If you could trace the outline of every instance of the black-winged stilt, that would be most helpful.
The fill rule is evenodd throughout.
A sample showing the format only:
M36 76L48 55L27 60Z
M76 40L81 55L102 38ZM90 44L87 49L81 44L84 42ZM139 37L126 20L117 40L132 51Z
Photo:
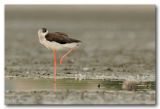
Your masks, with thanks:
M38 30L38 35L40 43L43 45L47 48L53 50L54 58L54 84L55 82L56 83L56 62L57 64L56 59L56 51L58 50L69 49L69 51L64 54L60 59L60 64L62 64L64 57L65 57L74 49L78 47L81 43L81 41L76 39L70 38L66 33L60 32L49 33L47 29L46 28L42 28ZM56 90L56 84L55 83L54 90L55 88Z

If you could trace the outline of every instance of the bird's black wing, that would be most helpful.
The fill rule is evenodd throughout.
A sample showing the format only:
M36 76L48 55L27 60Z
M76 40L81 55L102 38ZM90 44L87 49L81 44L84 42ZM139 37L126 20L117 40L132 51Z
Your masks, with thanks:
M56 35L59 35L67 37L69 36L65 33L63 32L55 32Z
M56 32L54 33L49 33L45 36L46 40L50 41L50 42L54 41L61 44L71 43L76 42L80 42L80 41L75 39L69 38L67 34L66 33Z

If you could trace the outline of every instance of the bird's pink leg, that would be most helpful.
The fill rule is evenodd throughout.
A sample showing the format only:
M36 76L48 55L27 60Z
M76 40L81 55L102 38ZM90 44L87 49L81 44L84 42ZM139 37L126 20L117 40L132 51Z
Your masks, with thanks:
M54 92L56 92L56 62L57 64L56 57L56 49L53 50L54 60Z
M62 64L63 60L68 54L74 50L74 48L72 48L60 58L60 64Z

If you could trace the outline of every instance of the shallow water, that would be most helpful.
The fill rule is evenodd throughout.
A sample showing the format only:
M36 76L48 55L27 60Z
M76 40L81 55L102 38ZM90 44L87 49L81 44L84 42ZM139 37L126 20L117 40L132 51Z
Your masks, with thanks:
M6 85L5 86L5 90L15 90L20 91L39 90L54 90L54 84L56 84L56 91L57 90L61 91L70 89L71 90L80 90L78 91L87 90L110 90L114 91L118 90L122 90L122 86L124 83L124 81L120 80L94 80L96 79L88 80L84 80L66 79L60 79L56 80L56 83L52 80L54 79L6 79L5 81ZM136 90L154 90L155 88L155 84L152 80L151 82L143 82L135 84L137 85Z

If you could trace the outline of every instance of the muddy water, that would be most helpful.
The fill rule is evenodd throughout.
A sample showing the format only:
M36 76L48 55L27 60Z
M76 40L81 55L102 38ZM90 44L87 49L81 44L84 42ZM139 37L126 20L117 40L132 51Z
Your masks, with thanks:
M56 82L56 87L57 85L56 89L58 90L62 90L60 91L69 89L84 90L98 90L100 86L100 89L106 89L104 88L108 87L108 90L113 90L113 88L118 89L116 90L121 89L122 81L112 81L96 80L82 80L78 81L80 80L68 79L57 79ZM6 90L54 90L54 83L53 79L48 80L44 79L36 79L38 80L29 79L23 80L25 79L10 79L12 80L6 79ZM105 81L106 83L104 86ZM98 88L99 83L100 85ZM13 87L10 87L11 86Z
M54 84L56 84L56 90L62 91L65 90L73 90L71 89L78 90L112 90L114 91L119 90L123 90L122 84L123 85L125 85L125 82L121 80L122 81L118 80L84 80L66 79L58 79L57 78L56 83L52 80L54 79L6 79L5 81L6 85L5 86L5 90L15 90L19 91L19 90L23 91L36 90L54 90ZM155 84L152 80L152 82L142 82L136 83L136 90L154 90L155 88ZM131 85L134 84L133 81Z

